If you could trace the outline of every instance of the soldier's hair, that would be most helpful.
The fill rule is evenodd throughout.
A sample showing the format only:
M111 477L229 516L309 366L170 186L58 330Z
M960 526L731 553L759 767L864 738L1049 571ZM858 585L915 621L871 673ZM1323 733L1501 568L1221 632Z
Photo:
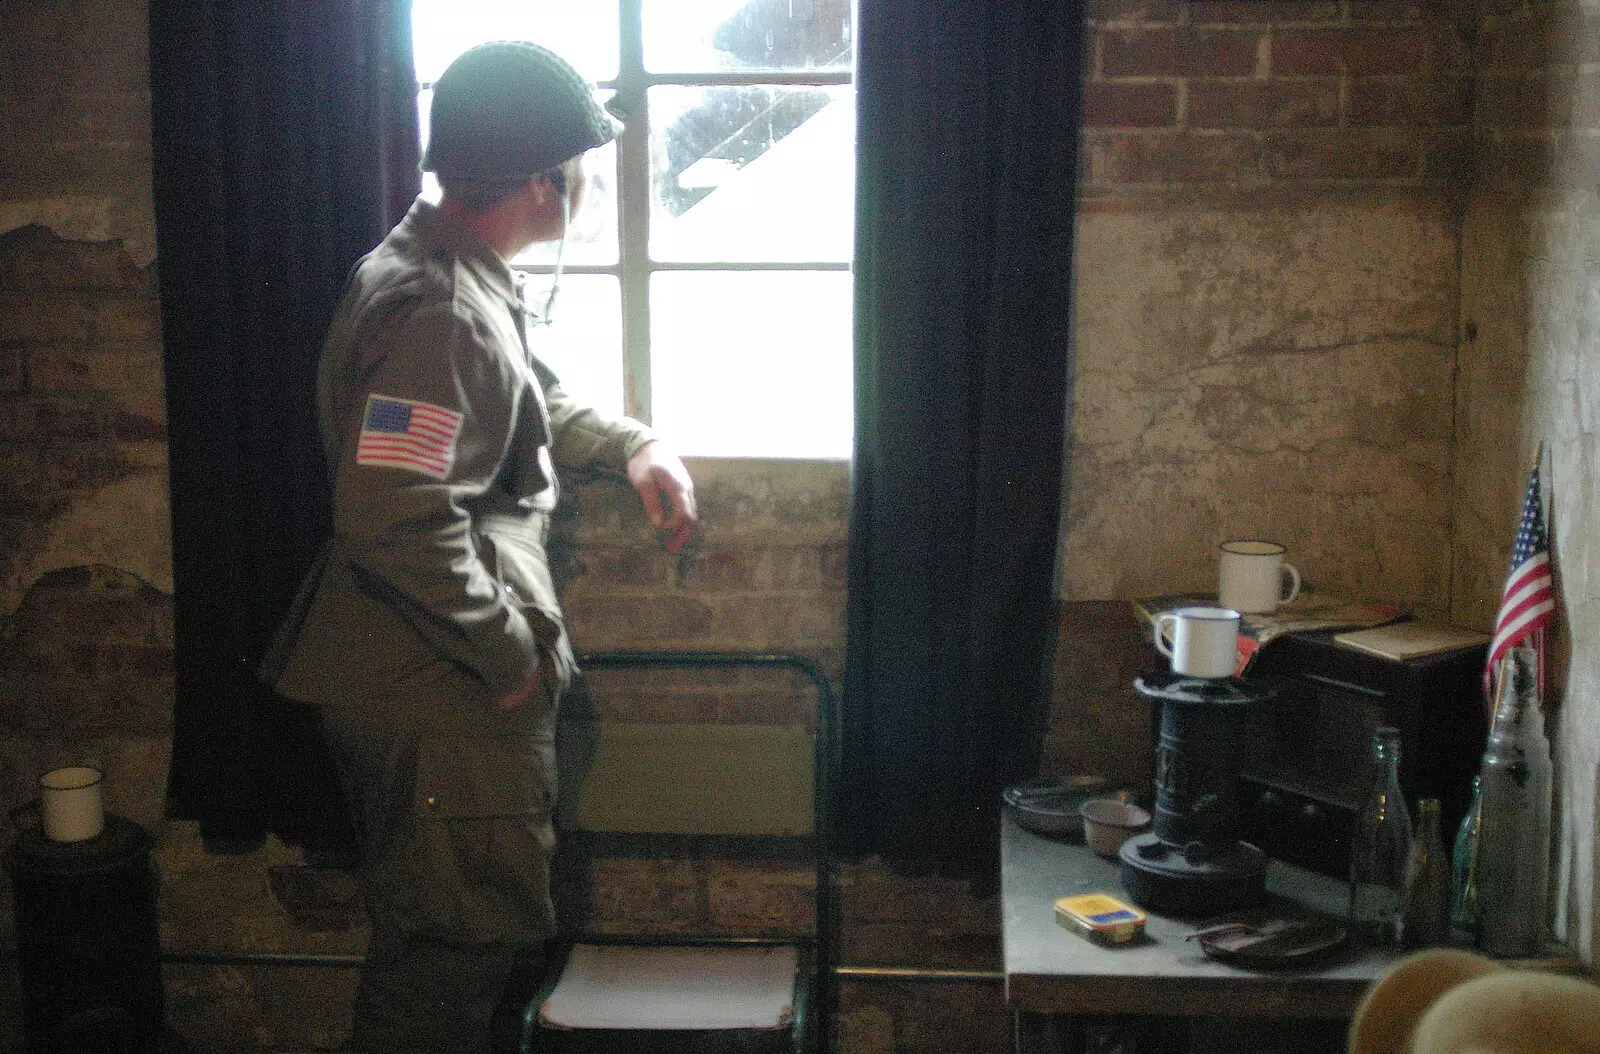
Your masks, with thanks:
M491 180L451 177L439 173L438 178L445 197L469 212L480 213L492 209L525 185L533 177L511 180Z
M567 192L567 174L561 167L557 166L527 179L497 179L491 180L454 177L439 174L435 175L446 196L455 203L469 212L484 212L498 204L532 180L543 179L550 181L558 193L564 196Z

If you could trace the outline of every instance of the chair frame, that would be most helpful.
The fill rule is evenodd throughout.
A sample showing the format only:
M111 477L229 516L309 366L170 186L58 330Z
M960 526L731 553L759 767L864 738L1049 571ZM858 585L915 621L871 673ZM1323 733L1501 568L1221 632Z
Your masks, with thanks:
M794 1013L795 1054L830 1054L837 1049L837 967L839 960L839 903L837 863L833 845L838 744L837 705L831 682L814 661L794 654L761 652L641 651L600 651L579 656L579 667L585 671L631 669L785 669L810 679L817 694L816 728L813 744L812 856L814 867L814 924L810 939L754 936L674 935L669 940L653 935L562 934L560 941L564 949L576 943L634 946L670 943L678 946L711 945L800 945L800 974L810 983L800 985ZM528 1006L522 1028L524 1049L539 1008L559 978L560 970L551 970L537 997Z

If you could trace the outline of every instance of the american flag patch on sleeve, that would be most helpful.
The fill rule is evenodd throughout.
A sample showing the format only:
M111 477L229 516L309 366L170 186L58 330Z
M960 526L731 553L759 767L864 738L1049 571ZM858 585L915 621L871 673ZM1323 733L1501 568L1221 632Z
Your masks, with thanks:
M357 464L397 468L417 472L436 480L447 478L453 464L463 419L461 413L423 402L370 393L358 444Z

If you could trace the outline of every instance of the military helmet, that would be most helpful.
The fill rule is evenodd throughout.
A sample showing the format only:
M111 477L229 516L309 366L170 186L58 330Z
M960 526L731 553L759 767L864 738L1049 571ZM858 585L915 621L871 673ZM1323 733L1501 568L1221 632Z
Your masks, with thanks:
M429 140L422 167L449 178L492 180L517 179L533 176L585 151L612 141L623 127L594 99L593 88L568 62L542 46L524 41L497 41L470 48L451 63L434 85L430 114Z

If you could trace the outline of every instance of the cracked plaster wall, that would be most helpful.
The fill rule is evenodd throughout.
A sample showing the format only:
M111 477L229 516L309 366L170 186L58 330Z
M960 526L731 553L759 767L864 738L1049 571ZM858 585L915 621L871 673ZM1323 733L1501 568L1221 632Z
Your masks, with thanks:
M1301 192L1247 198L1228 193L1133 205L1088 203L1080 214L1077 274L1078 317L1073 462L1062 588L1074 600L1214 589L1216 544L1233 536L1281 540L1310 586L1441 610L1447 601L1452 378L1457 304L1456 223L1448 202L1433 192Z

